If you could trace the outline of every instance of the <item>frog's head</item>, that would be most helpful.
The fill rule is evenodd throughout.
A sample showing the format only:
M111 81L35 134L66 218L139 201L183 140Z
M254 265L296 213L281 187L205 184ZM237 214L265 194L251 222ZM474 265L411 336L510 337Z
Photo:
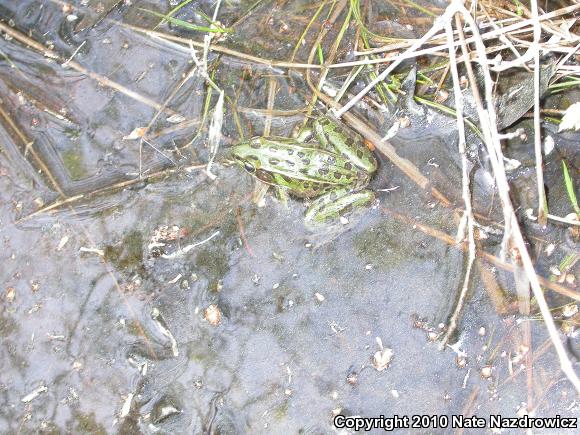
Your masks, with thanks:
M255 175L257 170L261 168L261 164L260 153L261 143L259 142L259 138L254 138L236 145L232 149L232 156L238 164L251 174Z

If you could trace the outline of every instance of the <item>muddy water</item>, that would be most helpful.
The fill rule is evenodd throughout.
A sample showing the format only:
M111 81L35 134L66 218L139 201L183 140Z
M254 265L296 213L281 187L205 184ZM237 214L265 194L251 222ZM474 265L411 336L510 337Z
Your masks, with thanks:
M38 160L25 147L25 140L3 122L0 161L0 281L2 285L0 381L0 430L4 433L333 433L332 415L393 416L470 414L513 416L528 398L525 374L508 379L522 365L509 360L522 351L515 315L498 316L477 272L472 279L470 297L458 331L459 347L442 351L429 338L450 315L463 279L464 259L461 251L425 233L415 223L454 235L456 226L452 213L414 185L385 159L371 185L380 202L356 224L336 237L311 233L302 223L303 203L291 199L286 207L269 194L261 208L251 201L254 180L227 161L227 149L239 136L232 116L226 116L226 135L210 180L196 165L208 161L205 132L192 144L204 103L205 87L199 77L185 83L169 107L187 118L183 124L172 124L164 113L152 127L159 135L153 147L122 138L150 122L156 110L75 71L66 70L12 40L0 40L0 48L17 68L0 63L0 84L4 109L36 151ZM181 77L191 69L187 55L99 17L143 25L148 20L128 5L95 7L88 22L81 15L91 13L78 2L80 28L66 18L60 3L28 1L1 6L2 17L13 19L17 28L69 54L81 46L75 58L81 65L160 103L169 97ZM396 145L424 174L446 186L459 186L459 172L440 137L422 134L419 141L406 138ZM538 399L537 415L574 415L572 390L557 369L553 354L539 355L535 372L540 385L555 384ZM225 58L215 80L224 86L231 81L240 107L263 108L266 80L259 72L253 87L239 80L247 66ZM265 119L259 112L240 111L246 135L260 133ZM84 193L88 198L57 207L52 212L28 216L43 206L63 198L54 184L68 197ZM166 170L162 176L90 195L93 191L136 178L141 167L143 174ZM372 356L388 348L394 353L389 365L379 366ZM289 134L293 125L289 120L272 124L276 134ZM534 344L546 340L540 321L533 325ZM279 102L292 108L299 97L292 93ZM39 161L45 162L54 178L39 174ZM466 355L467 366L457 367L458 349ZM480 371L493 365L491 378L482 379ZM448 433L448 429L423 429L420 433ZM226 9L226 17L242 16L242 12ZM218 317L206 314L209 306L217 307ZM498 271L482 262L481 266L493 275ZM254 29L253 17L244 25Z

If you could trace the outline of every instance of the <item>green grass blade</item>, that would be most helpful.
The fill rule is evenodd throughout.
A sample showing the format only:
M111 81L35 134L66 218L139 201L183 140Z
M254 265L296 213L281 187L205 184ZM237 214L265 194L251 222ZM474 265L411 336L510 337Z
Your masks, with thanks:
M563 173L566 190L571 203L574 210L577 216L580 216L580 208L578 204L572 179L569 173L566 163L562 160Z
M456 117L456 111L449 107L439 103L417 96L413 96L414 100L419 103L423 104L438 110L443 113L452 117ZM483 135L476 125L470 120L464 116L464 122L480 139L484 140Z
M149 13L153 15L164 19L174 25L185 28L191 30L212 33L229 33L233 30L226 28L222 28L218 27L214 28L203 26L196 25L188 22L161 14L157 12L146 9L138 8L142 11Z
M174 15L182 8L193 1L194 0L185 0L167 13L160 22L156 25L154 29L158 28L160 26L165 23L168 19Z
M320 65L324 65L324 57L321 45L319 44L318 43L317 50L317 54L319 62Z

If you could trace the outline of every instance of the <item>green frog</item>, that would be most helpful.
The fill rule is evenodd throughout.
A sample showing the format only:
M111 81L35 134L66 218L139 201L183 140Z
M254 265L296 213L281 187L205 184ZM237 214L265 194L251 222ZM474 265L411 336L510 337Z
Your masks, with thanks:
M326 116L315 120L310 128L303 130L297 138L271 137L255 137L233 147L232 152L234 158L245 170L264 183L275 186L299 198L314 199L304 215L307 223L316 224L341 217L353 210L369 206L374 200L374 192L365 189L377 167L377 162L372 153L365 145L361 136Z

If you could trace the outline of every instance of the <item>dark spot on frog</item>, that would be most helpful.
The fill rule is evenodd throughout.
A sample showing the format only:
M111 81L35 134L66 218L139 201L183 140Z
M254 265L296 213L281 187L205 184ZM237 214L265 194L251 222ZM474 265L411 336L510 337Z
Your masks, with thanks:
M302 163L306 166L310 164L310 160L308 159L304 159L303 158Z
M300 158L306 157L305 156L304 152L299 151L297 154Z
M287 149L287 151L289 155L293 155L294 154L294 150L292 149Z
M356 153L359 158L362 158L363 157L363 153L362 150L357 150L357 152Z
M334 176L336 179L340 179L341 178L343 174L340 173L340 172L336 172L335 171Z
M345 162L344 168L347 170L351 170L352 168L352 164L348 162L346 164Z
M355 144L355 140L352 138L348 137L345 141L346 145L351 146L353 146Z
M278 159L270 158L269 161L270 164L274 166L276 166L280 164L280 161Z
M262 147L260 143L253 141L250 144L251 148L256 149L261 149Z
M295 164L293 161L287 160L285 162L288 166L292 167L296 165Z
M323 167L318 169L318 173L321 175L327 175L329 172L328 168L325 168Z
M257 161L259 161L259 158L257 156L253 155L247 155L247 158L250 159Z

